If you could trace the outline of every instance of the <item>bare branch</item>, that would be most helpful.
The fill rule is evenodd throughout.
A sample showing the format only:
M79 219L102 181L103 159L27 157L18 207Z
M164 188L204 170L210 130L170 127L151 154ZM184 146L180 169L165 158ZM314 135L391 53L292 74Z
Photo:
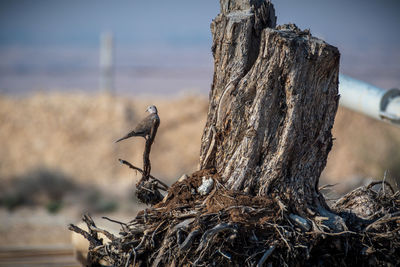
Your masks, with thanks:
M130 168L140 172L143 176L144 175L144 171L140 168L133 165L129 162L125 160L122 159L118 159L120 163L126 165ZM149 179L150 178L158 182L158 183L163 186L159 188L163 190L165 191L168 191L169 186L167 185L163 182L157 178L152 175L149 175Z

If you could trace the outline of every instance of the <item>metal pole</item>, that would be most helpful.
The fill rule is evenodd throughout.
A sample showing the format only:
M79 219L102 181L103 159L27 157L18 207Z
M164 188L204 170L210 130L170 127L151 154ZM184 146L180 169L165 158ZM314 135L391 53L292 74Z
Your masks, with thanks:
M100 43L101 41L100 54L100 90L108 92L112 95L114 94L114 78L113 80L114 71L113 46L114 48L113 41L113 37L112 33L107 32L101 34Z
M357 80L345 75L341 74L339 76L339 92L341 96L339 103L340 105L367 115L376 119L388 122L395 125L400 126L400 90L396 88L387 90L376 87L362 81Z

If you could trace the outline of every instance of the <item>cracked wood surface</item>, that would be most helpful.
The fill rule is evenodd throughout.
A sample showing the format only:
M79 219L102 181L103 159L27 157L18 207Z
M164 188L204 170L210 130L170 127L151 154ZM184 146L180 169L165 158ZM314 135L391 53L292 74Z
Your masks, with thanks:
M274 9L270 2L252 1L254 5L247 5L249 1L221 1L221 12L210 25L213 36L214 75L210 98L208 116L202 139L200 158L201 169L215 167L229 189L242 190L254 195L265 195L277 192L286 201L294 201L296 205L301 205L305 202L315 206L315 199L319 199L317 186L320 175L326 164L327 156L332 146L331 130L338 105L338 75L340 54L338 49L313 36L307 31L302 31L294 25L286 25L275 28L276 20Z

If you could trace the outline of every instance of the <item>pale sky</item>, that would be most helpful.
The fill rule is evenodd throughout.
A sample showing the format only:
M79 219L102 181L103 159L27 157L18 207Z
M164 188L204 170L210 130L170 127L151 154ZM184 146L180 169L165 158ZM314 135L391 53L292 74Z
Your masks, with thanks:
M32 69L66 70L70 68L97 68L99 35L104 31L112 31L116 41L117 67L185 68L200 67L205 70L202 87L209 87L212 69L210 21L219 13L219 2L215 0L171 0L167 1L155 0L151 1L127 0L112 1L102 0L91 1L71 0L65 1L43 0L0 0L0 55L2 59L0 63L0 88L23 87L14 71L26 71L30 76L25 77L28 85L30 77L34 77ZM368 0L358 1L338 0L334 1L320 0L273 0L279 24L293 22L303 29L309 28L312 34L338 47L341 52L341 71L356 77L383 87L400 87L400 0ZM93 86L89 80L81 86Z

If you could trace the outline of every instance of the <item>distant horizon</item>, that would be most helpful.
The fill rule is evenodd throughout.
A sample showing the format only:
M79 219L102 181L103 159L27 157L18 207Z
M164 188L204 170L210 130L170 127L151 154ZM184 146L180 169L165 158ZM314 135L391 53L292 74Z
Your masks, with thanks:
M95 91L98 87L98 75L99 39L102 32L111 31L115 39L115 85L117 92L134 94L143 92L173 94L185 90L207 94L212 80L213 64L211 52L212 39L209 26L212 20L219 12L219 2L208 0L197 2L179 0L145 2L121 0L117 3L101 0L95 2L74 0L68 1L36 0L2 0L0 4L0 83L0 92L9 94L30 92L38 89L46 91L59 90L82 90ZM279 24L293 22L302 29L310 29L312 34L338 47L341 53L341 72L383 88L400 87L400 15L400 1L388 0L347 1L341 0L335 2L282 0L274 2Z

